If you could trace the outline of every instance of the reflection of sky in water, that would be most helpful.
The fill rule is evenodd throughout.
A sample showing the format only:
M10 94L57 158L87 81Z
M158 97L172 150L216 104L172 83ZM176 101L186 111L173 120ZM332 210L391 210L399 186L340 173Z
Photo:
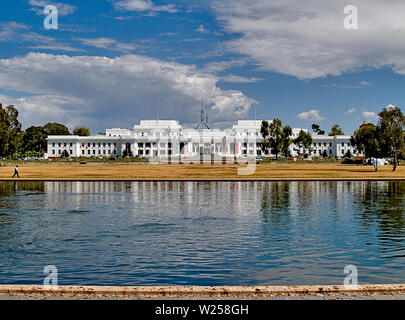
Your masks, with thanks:
M232 285L270 284L274 285L295 284L343 284L343 268L352 263L359 268L359 283L404 283L405 279L402 269L405 264L404 233L405 224L404 215L405 182L214 182L210 183L178 182L21 182L17 184L2 182L0 188L0 283L42 283L44 265L57 265L60 284L101 285Z

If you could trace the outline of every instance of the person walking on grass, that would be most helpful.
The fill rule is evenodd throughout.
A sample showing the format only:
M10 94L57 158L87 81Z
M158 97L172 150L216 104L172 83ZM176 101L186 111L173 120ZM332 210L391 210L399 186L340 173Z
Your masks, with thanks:
M12 177L13 179L16 175L19 179L18 165L17 164L14 170L14 173Z

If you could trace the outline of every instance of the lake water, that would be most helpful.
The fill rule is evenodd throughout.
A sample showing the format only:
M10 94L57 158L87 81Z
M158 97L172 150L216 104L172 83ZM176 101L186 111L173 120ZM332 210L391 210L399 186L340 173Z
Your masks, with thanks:
M54 265L58 268L59 284L64 285L262 285L343 284L345 265L355 265L358 269L360 283L405 283L405 221L404 216L405 182L83 182L0 182L0 284L43 284L45 265Z

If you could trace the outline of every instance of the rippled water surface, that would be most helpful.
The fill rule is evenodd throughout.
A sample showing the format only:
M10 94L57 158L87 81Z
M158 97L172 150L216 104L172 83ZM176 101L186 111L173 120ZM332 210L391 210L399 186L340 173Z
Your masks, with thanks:
M405 183L399 182L121 182L1 182L0 187L0 284L42 284L44 265L56 265L59 273L59 284L86 285L241 285L342 284L345 276L344 267L352 264L358 267L359 283L405 283L405 221L404 217Z

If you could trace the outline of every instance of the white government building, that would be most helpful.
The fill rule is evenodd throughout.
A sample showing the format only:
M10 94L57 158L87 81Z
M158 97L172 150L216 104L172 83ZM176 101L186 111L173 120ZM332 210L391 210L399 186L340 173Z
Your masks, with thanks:
M47 158L56 158L61 156L65 149L71 157L121 157L127 153L140 157L154 159L161 159L174 158L187 160L205 156L227 159L246 158L271 155L269 151L263 152L261 146L262 139L260 131L262 120L240 120L230 129L221 130L217 129L210 129L204 120L202 112L201 122L193 129L183 128L176 120L143 120L131 130L115 128L106 130L105 135L87 136L47 136ZM311 156L323 157L326 155L334 157L343 158L349 150L352 155L357 155L350 143L350 136L328 136L312 135L313 143L311 147ZM298 150L293 143L290 147L290 156L295 157L304 150ZM293 128L292 139L296 138L301 130L309 131L305 129Z

